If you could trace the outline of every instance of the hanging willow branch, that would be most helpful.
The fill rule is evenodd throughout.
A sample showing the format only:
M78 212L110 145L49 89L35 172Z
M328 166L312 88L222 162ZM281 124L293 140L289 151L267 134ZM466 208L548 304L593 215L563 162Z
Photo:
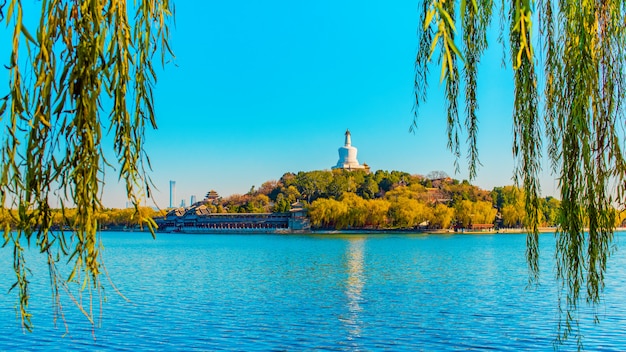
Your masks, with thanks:
M599 304L616 221L614 204L624 206L626 202L626 162L621 147L625 140L624 130L625 122L623 106L626 80L623 69L626 65L625 4L621 1L584 0L580 1L515 0L500 2L500 38L504 38L504 22L508 22L510 57L514 71L513 152L516 162L515 179L524 189L528 227L527 256L531 282L538 279L539 174L542 156L542 139L547 138L547 150L551 163L550 168L558 178L562 201L556 247L557 277L566 296L558 308L563 315L559 323L559 342L572 335L582 290L588 304ZM466 119L470 175L474 178L478 162L476 143L477 119L477 65L487 44L485 34L494 5L492 1L423 0L420 4L420 20L425 30L418 31L419 45L416 63L416 81L415 86L416 108L413 126L417 124L417 110L426 100L429 59L438 48L448 104L448 129L449 143L458 160L458 119L453 118L457 114L456 95L450 93L450 86L458 86L460 79L450 63L456 60L449 55L461 57L454 44L454 36L448 35L455 26L455 17L442 15L441 9L452 15L457 4L462 10L460 35L463 39ZM543 61L536 60L532 36L535 19L539 21L539 39ZM539 110L540 90L536 72L541 64L545 82L543 89L543 120ZM443 38L438 47L436 38L428 48L430 37Z
M54 300L59 303L59 288L66 289L65 282L75 282L90 292L89 297L98 297L102 288L98 279L102 271L100 257L101 244L97 234L98 223L96 215L100 209L105 166L113 163L103 159L103 134L111 131L120 177L126 182L127 195L137 209L141 199L150 196L149 180L146 174L148 160L143 153L143 137L146 124L156 129L153 105L152 87L156 81L151 59L160 50L162 56L169 53L167 42L169 35L168 24L172 11L168 1L136 1L130 4L123 0L82 1L74 0L43 0L38 24L30 31L23 22L23 8L20 0L10 0L0 3L0 15L13 30L10 61L6 66L9 72L9 93L3 100L0 111L5 130L1 148L2 166L0 170L0 203L3 211L13 215L13 219L4 220L4 245L13 247L16 282L12 289L17 289L22 322L28 330L32 329L28 306L30 273L25 261L24 250L34 242L38 251L47 257ZM51 200L59 201L65 218L65 208L76 208L72 223L65 219L65 224L72 232L52 231ZM60 261L67 261L73 267L68 277L61 277L56 266ZM92 310L80 308L93 323ZM154 225L151 219L145 219L150 229Z

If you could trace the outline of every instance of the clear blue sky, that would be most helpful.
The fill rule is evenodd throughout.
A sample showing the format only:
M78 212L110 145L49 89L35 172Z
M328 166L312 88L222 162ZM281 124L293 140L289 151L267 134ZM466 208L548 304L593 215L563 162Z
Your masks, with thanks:
M458 179L468 178L464 146L460 174L454 174L453 157L446 147L445 107L439 82L439 67L433 67L428 103L420 109L421 118L415 135L408 132L413 116L414 61L417 45L418 14L416 0L380 1L249 1L176 1L176 26L172 28L171 44L177 58L161 70L155 92L158 129L147 133L147 150L153 166L152 179L156 186L155 199L160 208L169 206L169 180L176 181L177 203L195 194L199 200L212 188L222 196L247 192L253 185L257 187L265 181L278 179L286 172L328 169L338 161L337 148L343 145L345 129L350 129L360 162L369 164L372 169L399 170L417 174L441 170ZM492 34L491 45L480 69L479 89L480 111L479 147L482 166L474 183L484 189L512 184L512 71L501 67L502 49ZM109 207L125 207L124 185L118 184L116 171L108 170L103 204ZM544 195L554 195L556 184L553 177L545 170L542 185ZM25 0L27 18L38 15L40 1ZM4 44L8 33L4 25L0 31ZM8 53L4 51L1 60L8 63Z

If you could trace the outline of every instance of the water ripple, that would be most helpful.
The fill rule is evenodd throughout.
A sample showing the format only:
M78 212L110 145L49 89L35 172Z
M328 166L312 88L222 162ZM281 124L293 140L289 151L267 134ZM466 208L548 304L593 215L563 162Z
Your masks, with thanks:
M355 236L333 237L307 236L206 236L162 235L154 242L142 234L106 233L104 237L108 272L130 303L108 288L99 328L94 331L72 304L64 301L64 311L69 335L61 322L56 328L52 322L50 295L45 283L33 286L32 308L36 330L31 334L24 334L16 321L14 295L7 295L0 303L0 350L35 351L151 350L236 351L363 351L552 350L557 325L556 294L553 277L552 235L543 238L541 286L528 289L523 236ZM619 250L611 259L605 299L597 310L602 323L594 324L591 309L582 309L580 322L586 348L590 350L619 351L626 348L626 256ZM7 269L0 272L0 287L9 287L12 280ZM37 275L46 275L45 264L34 259L32 270ZM0 255L0 265L10 268L10 257L5 250ZM567 350L575 348L575 340L563 346Z

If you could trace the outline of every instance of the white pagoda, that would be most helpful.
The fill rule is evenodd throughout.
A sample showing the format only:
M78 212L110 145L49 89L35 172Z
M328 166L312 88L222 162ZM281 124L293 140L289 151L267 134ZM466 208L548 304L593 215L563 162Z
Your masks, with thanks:
M351 145L351 134L349 130L346 130L345 135L345 145L338 149L339 159L336 165L331 168L333 169L356 170L364 170L368 173L370 168L367 164L360 165L357 159L357 148Z

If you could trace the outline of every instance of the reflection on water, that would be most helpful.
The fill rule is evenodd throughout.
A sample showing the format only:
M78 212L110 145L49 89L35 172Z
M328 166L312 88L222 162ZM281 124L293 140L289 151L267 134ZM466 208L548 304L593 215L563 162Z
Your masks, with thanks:
M529 291L524 235L477 235L421 236L401 235L289 236L227 235L205 236L175 234L161 235L155 242L149 234L109 233L105 234L107 272L131 304L109 289L103 309L101 324L95 331L72 304L65 304L64 314L71 334L67 335L63 325L54 326L49 288L45 282L32 285L30 305L34 314L35 332L27 334L22 333L15 309L15 292L6 293L15 278L11 276L12 256L8 248L0 248L0 269L0 287L5 293L0 302L0 351L132 351L141 350L254 351L359 351L552 350L556 329L556 283L553 277L555 239L550 233L541 237L541 284ZM587 350L626 351L626 251L622 248L611 256L606 279L606 290L600 310L600 324L594 324L591 308L581 308L579 323ZM48 278L45 258L30 262L33 278ZM576 350L574 339L563 346L562 350ZM626 242L626 233L616 235L618 244Z
M362 293L365 282L363 263L364 265L364 252L365 238L354 238L349 240L347 259L347 266L348 276L346 284L345 294L347 298L347 309L348 311L347 318L342 321L347 325L349 335L347 339L353 340L361 336L361 332L363 323L360 316L363 309L361 305L363 300Z

